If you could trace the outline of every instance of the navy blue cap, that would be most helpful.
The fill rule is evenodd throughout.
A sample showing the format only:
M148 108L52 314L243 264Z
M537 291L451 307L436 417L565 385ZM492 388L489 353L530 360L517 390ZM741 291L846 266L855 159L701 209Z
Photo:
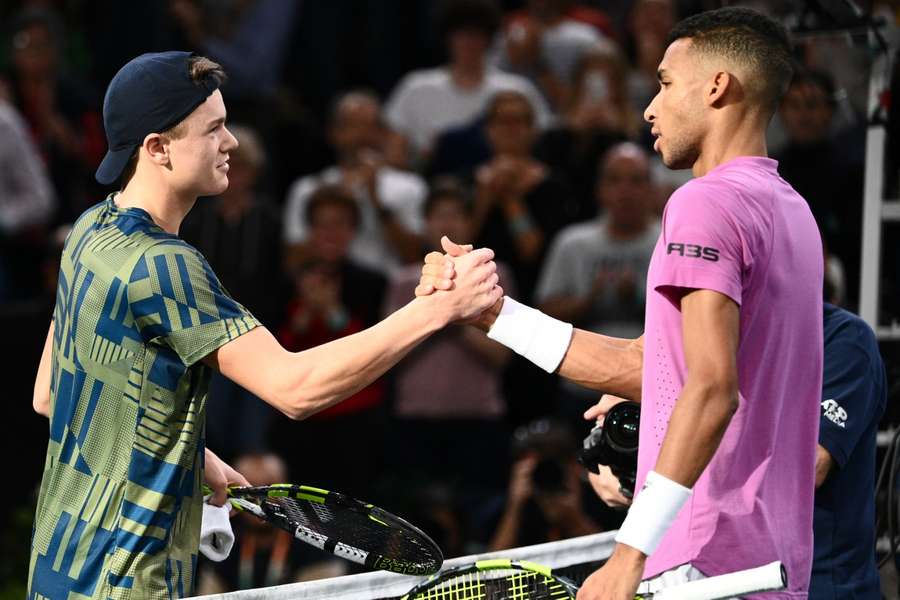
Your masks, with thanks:
M108 145L108 150L95 175L98 182L108 185L114 183L121 175L135 149L141 145L148 134L166 131L184 119L209 97L221 84L217 77L209 76L196 83L190 78L189 59L194 56L191 52L170 51L168 52L143 54L124 65L111 80L104 99L103 116Z

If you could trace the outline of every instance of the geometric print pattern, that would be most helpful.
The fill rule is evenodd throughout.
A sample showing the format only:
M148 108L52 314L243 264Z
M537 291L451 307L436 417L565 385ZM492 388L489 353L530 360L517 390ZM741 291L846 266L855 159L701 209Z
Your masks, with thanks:
M143 209L116 207L114 194L79 217L64 246L56 297L51 382L50 434L32 541L28 598L58 600L97 598L166 600L188 596L193 592L199 541L205 402L210 370L200 359L259 324L253 316L227 294L201 254L185 242L159 228Z

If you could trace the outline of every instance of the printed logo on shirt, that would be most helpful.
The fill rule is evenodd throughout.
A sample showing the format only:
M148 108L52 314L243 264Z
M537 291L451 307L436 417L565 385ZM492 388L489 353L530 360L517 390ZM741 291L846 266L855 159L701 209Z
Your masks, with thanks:
M675 253L681 256L689 258L700 258L712 262L717 262L719 259L720 251L714 248L701 246L696 244L674 243L669 243L667 247L667 254L671 254Z
M848 415L846 411L833 399L828 399L821 403L825 417L841 428L845 428Z

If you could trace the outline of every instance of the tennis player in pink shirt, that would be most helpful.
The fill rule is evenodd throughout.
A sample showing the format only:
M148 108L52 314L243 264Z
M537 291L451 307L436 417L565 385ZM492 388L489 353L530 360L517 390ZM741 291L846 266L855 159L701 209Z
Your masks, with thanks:
M637 493L607 563L583 583L578 599L632 600L637 591L652 592L669 585L782 561L787 568L788 588L759 598L806 599L811 567L815 451L822 377L822 248L817 227L806 202L778 174L776 161L768 159L764 132L792 77L788 36L779 24L748 8L724 8L688 18L675 26L658 71L660 90L644 113L655 137L654 149L670 169L691 168L695 177L670 197L648 273L645 332L638 340L624 340L582 331L505 297L476 323L496 339L538 365L588 387L642 402ZM417 295L452 288L454 258L467 250L445 240L445 254L428 255ZM588 413L601 417L611 404L607 400Z

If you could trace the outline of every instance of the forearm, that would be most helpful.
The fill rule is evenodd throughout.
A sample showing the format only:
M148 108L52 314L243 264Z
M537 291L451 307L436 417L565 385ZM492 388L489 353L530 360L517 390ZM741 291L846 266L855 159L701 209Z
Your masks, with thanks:
M54 323L51 321L35 379L33 394L33 409L42 416L49 417L50 411L50 396L51 374L52 348L52 343L54 331Z
M643 339L622 339L576 329L573 333L572 340L558 371L561 376L587 388L638 401L641 397L643 356Z
M826 480L834 462L830 452L817 443L816 453L815 474L815 487L818 489Z
M521 504L515 503L510 503L506 507L496 531L492 537L488 547L488 551L495 551L504 550L515 547L518 541L518 534L521 526L522 508Z
M731 386L689 377L675 405L654 471L661 475L688 488L692 488L714 455L729 424L738 407L737 389Z
M417 298L369 329L302 352L288 354L284 368L285 375L281 394L289 415L295 418L303 418L333 405L369 385L408 353L412 348L445 324L432 314L433 298Z
M576 329L571 331L571 337L559 337L560 322L544 314L505 298L481 315L475 325L488 333L491 338L499 341L539 365L526 349L517 348L522 342L516 332L526 332L526 338L530 335L532 339L523 345L553 349L548 353L562 357L560 362L552 364L558 374L585 387L637 401L641 399L641 377L643 358L643 337L632 339L615 338ZM568 340L568 347L555 346ZM540 337L549 333L553 334L550 338ZM507 313L506 306L514 307ZM496 333L499 328L503 334Z

